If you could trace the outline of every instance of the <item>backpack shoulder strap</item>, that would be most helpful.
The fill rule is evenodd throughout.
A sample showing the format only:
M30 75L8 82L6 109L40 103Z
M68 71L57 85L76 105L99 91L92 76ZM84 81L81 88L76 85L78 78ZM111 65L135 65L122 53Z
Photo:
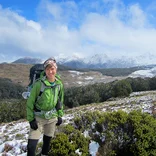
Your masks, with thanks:
M54 86L46 86L43 80L41 79L37 79L40 80L41 80L41 86L39 94L37 98L36 97L36 101L39 100L39 99L44 91L46 87L47 88L52 88ZM60 85L56 85L55 87L58 87L58 92L60 92L60 87L61 89Z
M44 83L42 79L40 79L41 83L41 86L39 94L37 98L36 97L36 101L39 100L39 99L44 91L46 89L44 88L48 88L47 87Z

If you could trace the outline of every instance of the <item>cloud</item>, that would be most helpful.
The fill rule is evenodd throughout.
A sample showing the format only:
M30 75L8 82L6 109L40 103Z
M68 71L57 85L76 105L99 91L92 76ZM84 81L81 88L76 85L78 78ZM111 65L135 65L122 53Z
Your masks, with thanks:
M126 4L122 1L116 0L106 0L92 1L82 0L77 2L73 1L69 1L55 2L42 0L36 9L38 14L38 21L29 20L25 17L21 16L19 12L6 8L0 7L0 55L1 57L0 62L7 60L11 60L11 58L16 58L26 56L45 58L52 56L57 56L61 54L68 56L74 54L82 56L88 56L97 53L104 53L110 56L115 57L126 55L132 56L141 55L148 53L155 54L156 44L154 43L156 39L156 31L155 24L152 19L155 19L155 15L151 16L152 11L156 9L149 4L145 10L139 3Z
M146 27L147 23L148 24L146 20L146 16L145 14L138 4L135 4L131 6L128 8L129 22L129 24L134 28L141 28Z

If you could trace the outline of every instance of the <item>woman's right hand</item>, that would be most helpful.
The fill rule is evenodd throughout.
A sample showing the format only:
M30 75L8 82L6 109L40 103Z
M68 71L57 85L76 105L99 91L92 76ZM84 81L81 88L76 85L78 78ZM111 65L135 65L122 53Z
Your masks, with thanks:
M36 130L38 129L38 127L36 119L33 120L29 122L30 124L31 129Z

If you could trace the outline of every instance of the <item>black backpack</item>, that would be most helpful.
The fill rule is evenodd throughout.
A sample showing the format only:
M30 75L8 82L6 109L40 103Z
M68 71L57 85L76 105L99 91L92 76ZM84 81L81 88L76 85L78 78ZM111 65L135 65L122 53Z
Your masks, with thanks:
M41 74L42 72L44 77L45 76L43 64L36 64L30 68L29 78L30 82L28 86L32 86L36 80L40 78L41 76Z

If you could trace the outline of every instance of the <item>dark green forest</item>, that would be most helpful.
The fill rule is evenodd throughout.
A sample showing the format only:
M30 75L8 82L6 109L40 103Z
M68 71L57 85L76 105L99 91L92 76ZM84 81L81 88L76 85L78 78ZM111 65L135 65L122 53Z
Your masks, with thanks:
M156 77L152 77L154 78L128 78L123 80L115 81L108 83L97 83L92 85L77 87L76 88L74 87L65 89L65 102L64 102L67 107L71 108L86 104L102 102L107 100L113 97L126 97L130 95L130 93L135 92L141 91L156 90Z
M71 108L87 104L94 103L102 102L108 100L109 98L116 97L124 97L129 96L130 93L135 92L141 91L156 90L156 77L152 77L154 78L129 78L122 80L118 80L108 83L97 83L95 84L78 87L65 88L65 99L64 103L66 107ZM22 99L22 92L27 90L25 88L19 84L16 84L12 82L12 81L8 79L0 78L0 99Z
M25 92L25 88L19 84L17 83L15 83L9 79L5 78L0 78L0 99L13 99L11 98L16 99L22 98L21 95L24 90Z

